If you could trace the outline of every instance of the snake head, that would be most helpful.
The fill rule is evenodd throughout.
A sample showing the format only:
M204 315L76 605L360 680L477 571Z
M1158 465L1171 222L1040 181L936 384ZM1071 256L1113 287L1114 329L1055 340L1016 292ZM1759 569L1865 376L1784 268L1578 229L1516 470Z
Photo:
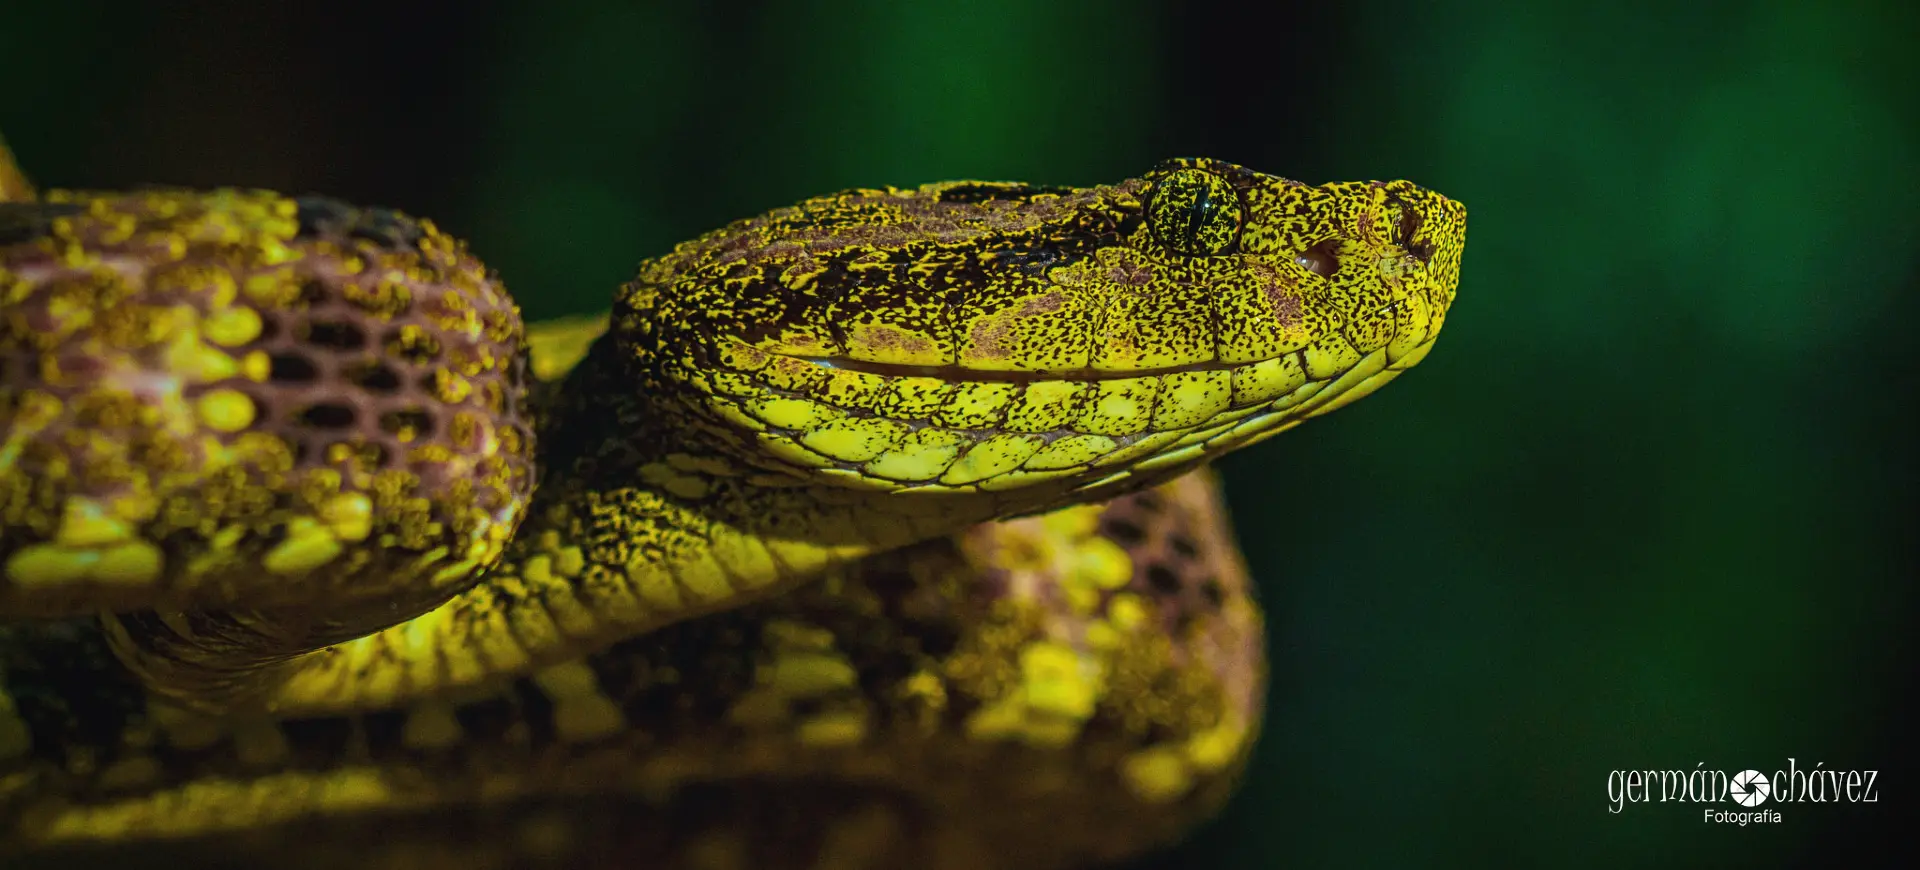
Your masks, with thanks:
M1361 397L1422 359L1455 294L1464 235L1464 207L1406 181L1306 185L1216 160L1182 158L1118 184L1076 190L997 182L946 182L910 189L852 190L731 224L649 262L616 299L616 333L652 389L674 395L756 464L864 490L1011 491L1027 489L1115 492L1170 475Z

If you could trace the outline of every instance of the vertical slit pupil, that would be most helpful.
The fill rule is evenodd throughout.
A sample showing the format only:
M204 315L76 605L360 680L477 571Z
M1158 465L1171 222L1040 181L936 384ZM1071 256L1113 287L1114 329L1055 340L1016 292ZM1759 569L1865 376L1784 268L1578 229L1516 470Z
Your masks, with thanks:
M1199 245L1199 235L1206 219L1212 209L1211 190L1203 187L1199 192L1189 209L1186 231L1186 241L1189 248L1197 249Z

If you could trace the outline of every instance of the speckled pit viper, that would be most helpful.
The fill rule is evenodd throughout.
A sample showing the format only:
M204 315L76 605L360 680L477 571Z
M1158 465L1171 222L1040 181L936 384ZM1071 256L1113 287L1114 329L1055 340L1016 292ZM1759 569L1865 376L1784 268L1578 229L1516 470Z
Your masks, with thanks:
M0 159L0 864L305 867L1060 868L1102 865L1170 842L1228 796L1259 728L1264 690L1261 618L1206 462L1368 394L1425 356L1455 295L1466 217L1461 205L1405 181L1305 185L1211 159L1174 159L1121 183L1081 189L969 181L837 193L732 223L643 263L604 316L526 328L496 276L434 224L392 211L248 190L43 193Z

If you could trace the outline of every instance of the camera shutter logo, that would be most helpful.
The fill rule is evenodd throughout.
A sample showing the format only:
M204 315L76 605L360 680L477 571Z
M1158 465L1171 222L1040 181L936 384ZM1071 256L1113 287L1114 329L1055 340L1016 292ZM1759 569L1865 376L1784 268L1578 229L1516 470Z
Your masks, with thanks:
M1733 777L1729 789L1728 794L1743 807L1755 807L1765 802L1770 794L1771 783L1763 774L1754 770L1746 770Z

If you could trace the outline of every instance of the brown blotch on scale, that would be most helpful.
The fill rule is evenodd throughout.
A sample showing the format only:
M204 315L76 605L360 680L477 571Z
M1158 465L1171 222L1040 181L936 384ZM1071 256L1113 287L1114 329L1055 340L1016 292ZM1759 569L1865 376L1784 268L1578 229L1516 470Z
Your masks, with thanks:
M1296 329L1305 322L1305 305L1295 278L1275 267L1263 263L1254 265L1251 269L1259 282L1259 289L1270 305L1275 323L1285 329Z

